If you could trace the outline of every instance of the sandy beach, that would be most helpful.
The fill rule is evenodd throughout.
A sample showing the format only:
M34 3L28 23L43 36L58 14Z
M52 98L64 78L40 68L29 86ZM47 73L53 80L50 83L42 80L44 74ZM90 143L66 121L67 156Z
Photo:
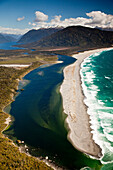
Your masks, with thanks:
M68 127L69 128L68 137L67 137L74 147L80 151L95 157L98 158L99 158L102 156L101 149L93 140L93 136L92 135L89 121L90 119L89 115L87 113L87 108L85 104L84 105L84 101L85 95L84 97L81 85L80 68L80 66L81 64L85 58L97 52L101 52L101 51L113 49L113 47L109 48L105 48L88 51L87 51L71 56L77 59L75 63L64 68L64 80L62 85L61 86L60 91L62 95L63 99L63 105L64 111L67 115L66 122L66 127Z
M0 64L0 66L7 67L21 67L19 68L25 67L29 67L31 65L29 64L30 65L24 64Z

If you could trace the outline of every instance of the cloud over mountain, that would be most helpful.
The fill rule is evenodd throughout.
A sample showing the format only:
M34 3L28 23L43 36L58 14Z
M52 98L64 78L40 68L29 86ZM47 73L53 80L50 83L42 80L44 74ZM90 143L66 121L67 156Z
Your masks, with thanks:
M29 29L26 28L26 29L13 28L9 28L3 27L0 26L0 31L1 33L14 34L22 34L26 33Z
M110 15L108 15L103 12L99 11L93 11L89 13L87 13L85 14L91 18L91 22L85 24L87 24L91 26L95 26L102 27L106 28L104 27L113 27L113 15L108 14Z
M28 23L29 27L25 29L15 28L10 28L0 27L0 32L9 33L19 34L23 34L31 29L47 28L52 27L62 27L75 26L79 25L93 28L97 27L98 28L105 28L109 30L113 30L113 15L107 14L103 13L105 12L98 11L94 11L87 13L86 12L86 17L68 18L64 18L66 19L62 20L62 16L60 15L56 15L50 20L49 21L49 16L40 11L36 11L35 13L35 17L34 22L29 21ZM17 18L17 21L21 21L25 19L24 15L23 17Z
M37 22L37 24L33 24L33 23L30 25L35 25L35 28L48 27L55 27L60 26L61 28L61 26L65 27L70 26L74 26L78 25L90 27L96 27L109 28L113 28L113 15L107 14L103 13L105 12L98 11L94 11L87 13L86 14L87 17L86 18L84 17L71 18L67 18L63 20L61 20L62 16L60 15L53 16L55 17L49 21L51 22L47 22L48 18L48 15L46 15L43 13L39 11L36 11L36 17L35 22Z
M43 12L37 11L36 10L35 15L36 15L35 22L41 22L49 20L48 19L48 15L45 15Z

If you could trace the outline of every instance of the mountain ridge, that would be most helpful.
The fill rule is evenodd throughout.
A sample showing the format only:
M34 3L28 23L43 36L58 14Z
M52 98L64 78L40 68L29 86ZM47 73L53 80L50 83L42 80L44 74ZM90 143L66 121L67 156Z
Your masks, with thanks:
M37 30L33 29L29 31L22 36L18 42L18 43L23 44L30 43L38 41L43 38L52 34L62 29L63 28L41 28Z
M16 42L18 40L12 36L8 34L4 34L0 33L0 44L5 43L12 42Z
M113 44L113 31L105 31L93 28L91 28L80 26L72 26L70 27L64 28L64 29L57 32L49 36L42 39L41 40L31 44L31 46L36 47L36 46L45 47L56 47L60 46L63 47L84 46L92 47L95 46L108 46Z

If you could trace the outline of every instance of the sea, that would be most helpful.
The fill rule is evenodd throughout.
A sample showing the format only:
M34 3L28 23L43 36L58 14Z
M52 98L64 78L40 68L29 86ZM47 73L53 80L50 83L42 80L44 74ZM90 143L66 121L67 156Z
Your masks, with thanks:
M88 109L87 111L90 117L90 122L94 141L99 145L102 150L102 154L103 154L102 158L100 160L103 165L102 170L104 170L109 169L109 170L113 169L113 50L107 50L102 52L98 52L86 58L81 65L81 69L80 71L82 83L83 92L85 96L84 103L87 105Z
M59 61L64 61L61 63L50 65L43 65L32 71L23 78L23 81L20 81L19 86L18 94L16 97L14 102L5 109L5 111L12 115L13 121L9 128L3 133L6 135L16 143L18 139L25 142L22 142L22 146L25 152L37 157L41 159L45 159L58 167L55 169L61 168L69 170L79 170L86 167L94 168L98 169L102 166L99 160L92 159L86 155L85 155L74 148L67 138L68 133L68 129L65 123L66 116L63 109L62 97L60 91L60 87L62 83L64 78L63 73L63 69L68 65L77 61L73 58L68 56L62 55L58 55ZM22 88L25 90L21 91L21 89Z
M14 42L9 42L7 43L1 43L0 45L0 49L7 50L12 50L23 49L25 48L16 47L13 45L18 45L18 43Z
M19 82L19 88L18 86L17 96L15 96L15 101L5 108L5 111L9 113L12 117L12 121L8 129L3 133L14 141L12 142L17 143L17 139L22 141L22 147L26 153L28 153L41 159L47 159L50 163L54 164L58 167L69 170L89 170L93 169L98 170L113 170L113 50L109 51L104 51L100 53L96 53L92 55L85 59L81 66L80 72L82 80L82 86L85 97L84 101L88 108L88 113L90 116L90 120L94 141L100 146L102 150L103 156L101 160L97 160L86 155L80 152L73 147L71 143L67 140L68 130L65 123L66 116L63 109L62 97L60 93L60 87L62 83L64 78L63 73L63 69L68 65L77 61L73 58L68 56L62 55L58 55L59 61L63 61L63 63L54 64L50 65L43 65L32 71L24 77L22 81ZM9 44L5 44L4 49L15 49ZM22 87L25 90L21 91ZM3 47L0 46L1 50Z

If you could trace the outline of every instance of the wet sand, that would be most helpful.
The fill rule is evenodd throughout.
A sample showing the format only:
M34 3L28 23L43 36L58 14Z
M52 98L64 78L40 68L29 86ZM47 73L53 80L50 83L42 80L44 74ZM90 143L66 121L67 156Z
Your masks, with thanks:
M60 91L62 95L63 99L63 105L64 111L67 115L67 117L65 123L69 130L68 135L68 139L72 144L74 147L80 151L95 157L98 158L102 157L101 148L94 142L92 134L89 121L90 119L89 115L87 113L87 108L85 104L84 105L84 101L85 95L84 97L81 85L80 68L80 66L81 64L85 58L97 52L100 52L109 49L113 49L113 47L111 48L105 48L88 51L87 51L71 56L77 59L77 61L71 65L65 67L64 72L64 80L62 85L61 86Z

